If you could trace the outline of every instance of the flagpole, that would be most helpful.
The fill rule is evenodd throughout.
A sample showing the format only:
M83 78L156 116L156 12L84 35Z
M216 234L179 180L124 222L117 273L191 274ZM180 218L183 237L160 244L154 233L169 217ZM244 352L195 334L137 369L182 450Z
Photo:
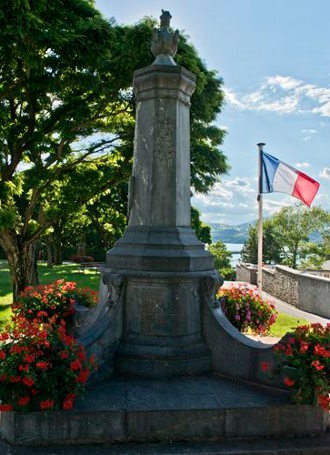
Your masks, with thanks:
M262 274L263 252L263 223L262 212L263 208L262 189L262 160L261 156L265 143L257 143L258 151L258 194L257 198L258 204L258 255L257 278L257 283L259 291L262 291Z

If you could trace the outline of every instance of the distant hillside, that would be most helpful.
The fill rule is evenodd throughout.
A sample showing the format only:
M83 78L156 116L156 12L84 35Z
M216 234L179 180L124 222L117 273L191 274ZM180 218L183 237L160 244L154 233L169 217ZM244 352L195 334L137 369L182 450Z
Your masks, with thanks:
M223 241L225 243L244 243L248 236L248 229L250 225L255 225L257 221L253 221L249 222L236 225L228 225L220 223L208 223L211 227L212 241L215 242L219 240ZM316 232L312 233L309 239L312 242L322 242L322 238L319 232L315 231Z
M257 221L253 221L249 222L236 225L228 225L220 223L208 223L211 227L211 233L213 242L220 240L226 243L244 243L247 238L248 234L248 229L249 225L254 225Z

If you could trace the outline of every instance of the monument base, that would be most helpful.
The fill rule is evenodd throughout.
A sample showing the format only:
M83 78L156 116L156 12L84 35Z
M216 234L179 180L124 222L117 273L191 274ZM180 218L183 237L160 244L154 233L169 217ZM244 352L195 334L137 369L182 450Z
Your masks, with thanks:
M77 403L73 411L36 412L10 412L2 414L1 431L2 437L8 442L19 445L65 445L149 443L185 441L204 442L263 438L272 437L284 439L288 437L303 437L325 433L329 427L329 415L317 407L291 405L286 392L210 375L198 377L182 377L177 379L157 380L134 378L113 378L107 381L90 386L86 398ZM99 449L94 447L90 453L99 453ZM300 452L313 454L314 452Z
M184 347L174 346L170 347L168 346L140 345L124 343L119 347L115 361L115 366L116 370L123 374L153 378L162 378L186 375L200 375L210 371L211 363L211 357L210 352L204 343L200 342Z
M123 304L123 327L121 341L115 360L115 370L121 373L153 378L183 375L198 375L210 371L211 361L210 351L206 345L202 332L201 306L209 297L214 298L214 290L220 279L213 268L213 257L207 252L190 227L166 227L134 226L128 228L123 236L107 254L107 262L102 271L104 283L112 290L114 278L122 277L121 300Z

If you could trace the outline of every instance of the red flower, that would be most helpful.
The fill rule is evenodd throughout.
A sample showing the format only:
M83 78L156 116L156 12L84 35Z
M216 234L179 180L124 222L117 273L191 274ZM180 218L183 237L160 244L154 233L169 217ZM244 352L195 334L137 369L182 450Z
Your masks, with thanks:
M70 365L70 369L73 371L78 370L80 370L82 367L81 363L79 359L75 359L77 360L72 361Z
M40 409L44 410L49 409L53 407L55 403L54 400L52 400L48 399L48 400L41 401L39 405L40 407Z
M38 394L38 391L36 389L32 388L31 391L31 395L34 396Z
M81 347L78 354L79 360L83 362L84 361L86 360L86 356L85 352L82 347Z
M68 399L64 401L63 404L63 408L64 410L68 410L72 409L73 405L73 404L72 400Z
M42 361L38 361L40 362L37 362L36 367L42 369L42 370L46 370L49 366L50 365L49 362Z
M20 376L11 376L10 378L10 382L12 383L16 383L20 382L21 378Z
M0 360L4 360L6 357L6 353L5 352L0 350Z
M288 356L291 356L293 352L292 349L291 345L290 343L287 347L286 352L285 350L285 354Z
M13 407L12 409L12 405L8 404L0 404L0 410L1 412L5 412L12 411Z
M330 409L329 408L330 402L330 396L324 395L319 395L319 403L320 407L326 410Z
M30 398L29 396L25 396L25 397L20 398L18 402L19 405L21 406L25 406L30 402Z
M79 374L76 378L76 382L83 384L87 381L87 378L89 374L89 370L87 369L85 370L81 370Z
M283 381L286 386L291 387L294 385L295 381L292 379L288 377L284 377Z
M29 370L29 364L24 364L26 365L19 365L19 371L26 372L30 371Z
M23 382L26 386L31 387L34 385L34 380L32 378L28 377L24 377L23 380Z
M270 366L269 362L264 362L266 361L262 362L261 363L260 367L262 371L263 373L264 371L264 373L268 371L270 367Z
M68 351L61 351L59 354L60 358L63 360L67 359L69 355Z
M308 351L309 347L309 343L305 342L306 341L301 341L300 346L300 353L302 353L302 354Z
M326 357L326 358L330 357L330 352L322 346L320 344L316 344L314 348L314 354L322 357Z
M24 361L28 363L30 363L34 362L35 358L35 356L31 354L26 354L24 357Z
M324 369L325 368L324 365L321 364L319 360L315 360L310 364L318 371L320 371Z

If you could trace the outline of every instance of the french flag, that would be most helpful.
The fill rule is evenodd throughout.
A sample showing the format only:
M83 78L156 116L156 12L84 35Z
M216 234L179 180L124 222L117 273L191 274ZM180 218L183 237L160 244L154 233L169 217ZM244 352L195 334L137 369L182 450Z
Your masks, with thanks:
M261 176L261 193L282 192L293 196L301 200L308 206L310 206L319 188L320 184L309 176L263 151L261 153L261 165L262 169Z

